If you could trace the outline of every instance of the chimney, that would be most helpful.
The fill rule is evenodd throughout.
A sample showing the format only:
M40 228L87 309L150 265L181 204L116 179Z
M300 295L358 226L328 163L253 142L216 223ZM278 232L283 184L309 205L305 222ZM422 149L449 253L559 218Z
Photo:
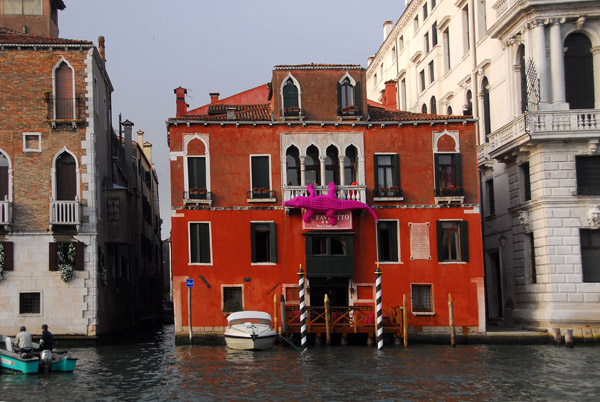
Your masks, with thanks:
M187 90L185 88L179 87L174 90L174 92L176 95L176 117L183 117L187 112L187 105L185 99L185 95L187 94Z
M123 143L125 160L124 169L128 183L128 189L132 190L133 181L132 178L132 128L134 125L134 123L128 120L127 120L122 123L124 127L124 139Z
M102 36L98 36L98 48L101 60L104 62L102 63L106 63L105 54L105 38Z
M152 144L149 142L145 142L143 145L143 150L145 155L149 162L152 166L154 168L152 160Z
M234 120L236 119L236 115L235 114L236 108L234 107L228 107L227 110L227 120Z
M369 56L367 60L367 67L371 64L374 59L374 56Z
M137 141L140 147L143 147L143 141L144 131L140 130L137 131L137 137L138 135Z
M396 94L396 80L390 80L385 83L385 88L383 92L382 101L383 105L389 108L397 109Z
M211 100L211 104L212 104L216 103L219 99L220 93L216 92L212 92L214 93L209 93L210 98Z
M385 21L383 25L383 41L384 39L384 42L391 32L393 27L393 21Z

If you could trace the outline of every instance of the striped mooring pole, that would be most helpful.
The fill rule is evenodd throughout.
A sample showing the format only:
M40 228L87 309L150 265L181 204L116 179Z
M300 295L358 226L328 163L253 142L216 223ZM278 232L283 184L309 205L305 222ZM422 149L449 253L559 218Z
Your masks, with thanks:
M382 302L381 279L382 271L380 270L379 263L377 263L377 267L375 272L376 278L376 309L377 339L377 346L378 350L383 350L383 327L382 306Z
M300 305L301 337L301 345L302 349L306 348L307 341L306 330L307 329L306 324L306 318L305 295L305 275L303 270L301 264L298 272L299 280L299 297Z

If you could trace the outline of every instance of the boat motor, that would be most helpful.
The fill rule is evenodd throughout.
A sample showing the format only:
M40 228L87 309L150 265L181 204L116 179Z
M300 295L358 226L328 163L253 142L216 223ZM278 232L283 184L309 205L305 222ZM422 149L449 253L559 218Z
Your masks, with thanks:
M46 373L50 372L52 364L52 352L49 350L43 350L40 355L40 365L44 373Z

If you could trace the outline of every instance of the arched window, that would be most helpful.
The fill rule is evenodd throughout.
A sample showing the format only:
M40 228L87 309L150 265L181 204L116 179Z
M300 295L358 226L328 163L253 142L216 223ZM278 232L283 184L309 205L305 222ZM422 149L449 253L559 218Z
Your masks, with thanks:
M321 181L320 174L320 169L319 152L316 146L311 145L307 150L305 161L305 176L306 184L320 185Z
M332 145L327 148L326 152L325 167L325 180L323 185L328 185L331 181L338 185L340 184L340 175L338 149Z
M423 103L421 112L425 114L427 113L427 106L428 105L424 104Z
M346 108L350 106L354 106L355 102L354 101L354 87L347 76L342 82L340 86L341 92L341 107Z
M74 119L74 108L75 104L73 82L73 71L69 65L63 60L54 71L55 77L55 119Z
M292 78L288 78L283 88L283 109L295 108L299 108L298 90Z
M437 110L436 99L433 95L430 100L430 108L431 114L437 114Z
M447 115L452 115L453 113L452 107L450 106L448 106L447 109Z
M76 165L74 157L67 152L63 152L56 160L56 200L63 201L69 201L76 200L77 196L77 188Z
M466 102L465 106L463 110L463 115L466 116L472 116L472 93L469 89L466 94Z
M486 143L489 139L488 137L491 132L491 123L490 108L490 104L489 83L487 77L484 76L482 82L483 106L483 116L484 130L486 138Z
M595 105L594 87L595 88L593 67L593 56L591 50L591 43L586 35L579 33L572 33L565 39L564 46L567 49L564 55L566 100L569 104L570 109L593 109Z
M519 45L517 52L519 60L519 68L520 88L521 94L520 98L521 104L521 112L523 113L528 110L528 96L527 79L525 57L525 49L524 45Z
M286 164L287 186L298 186L302 184L300 182L301 178L301 169L299 155L299 150L294 146L292 146L287 149L286 154Z
M349 146L346 150L345 155L346 157L344 163L344 177L345 185L350 185L354 182L358 182L357 172L358 168L357 151L354 146Z
M5 154L0 153L0 201L4 201L9 200L9 164L8 159L3 155Z

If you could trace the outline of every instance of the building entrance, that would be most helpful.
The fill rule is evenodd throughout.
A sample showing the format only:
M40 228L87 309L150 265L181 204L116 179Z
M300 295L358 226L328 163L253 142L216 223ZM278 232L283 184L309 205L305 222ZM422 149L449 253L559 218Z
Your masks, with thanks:
M329 299L329 305L332 307L346 307L349 305L348 296L349 290L348 278L312 278L310 281L309 295L310 293L310 304L312 307L323 306L325 294L327 294Z

